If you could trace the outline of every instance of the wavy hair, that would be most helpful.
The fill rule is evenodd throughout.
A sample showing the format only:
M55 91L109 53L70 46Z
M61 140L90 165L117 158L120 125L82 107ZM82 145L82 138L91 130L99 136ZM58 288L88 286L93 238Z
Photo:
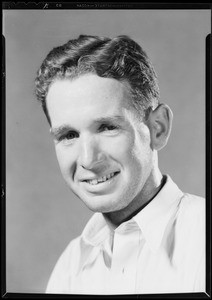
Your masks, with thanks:
M76 39L70 40L63 45L52 49L44 60L41 66L37 72L37 76L35 80L35 93L37 98L41 103L50 126L51 122L46 103L46 98L50 85L57 79L63 79L67 78L74 79L84 74L91 73L95 74L101 77L113 78L122 82L127 82L132 96L132 104L137 111L142 114L150 107L154 107L158 105L159 101L159 90L157 76L153 67L146 53L137 43L127 36L123 35L110 39L110 38L86 35L81 35Z

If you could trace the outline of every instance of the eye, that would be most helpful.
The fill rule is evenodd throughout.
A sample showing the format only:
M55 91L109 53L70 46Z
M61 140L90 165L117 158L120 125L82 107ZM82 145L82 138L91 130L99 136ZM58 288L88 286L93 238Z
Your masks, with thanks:
M102 124L99 129L100 132L107 131L111 131L116 130L119 128L117 126L109 124Z
M60 137L59 140L62 141L70 141L74 139L79 137L79 134L77 132L73 131L70 131Z

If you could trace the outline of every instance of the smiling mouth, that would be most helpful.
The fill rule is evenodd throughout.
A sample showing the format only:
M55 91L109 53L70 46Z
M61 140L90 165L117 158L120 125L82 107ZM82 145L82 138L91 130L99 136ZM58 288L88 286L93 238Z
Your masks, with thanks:
M91 185L97 185L107 181L110 179L111 179L116 176L116 175L120 173L121 172L115 172L111 173L107 175L96 179L89 180L85 180L83 181Z

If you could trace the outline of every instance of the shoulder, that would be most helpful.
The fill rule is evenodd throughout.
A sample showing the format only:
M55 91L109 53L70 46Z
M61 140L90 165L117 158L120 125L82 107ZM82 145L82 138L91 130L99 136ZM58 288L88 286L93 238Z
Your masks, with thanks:
M176 221L176 236L182 247L194 247L200 250L200 248L204 246L205 236L205 199L201 197L191 194L185 193L181 199L179 205Z
M70 255L73 251L78 248L80 243L81 235L77 237L70 241L70 242L64 250L62 254L61 255L61 259L68 259Z
M176 220L174 230L175 251L174 252L173 261L179 270L182 278L186 278L185 282L188 286L192 286L192 289L200 291L200 290L204 290L205 258L205 240L206 236L205 219L205 199L201 197L194 195L185 193L182 197L179 203L178 211L176 216Z
M78 251L80 243L81 236L78 236L78 237L72 240L67 246L60 256L55 266L54 271L58 270L57 271L61 270L64 272L65 270L69 268L70 264L74 264L72 262L73 259L73 255L76 255L76 253L80 253ZM75 258L76 260L76 256L74 256Z
M181 218L185 218L185 220L188 224L189 220L190 222L195 221L196 224L198 218L199 222L200 220L204 221L205 219L205 199L202 197L186 193L185 192L183 196L181 199L179 207L179 213L181 217Z
M77 259L77 255L79 247L80 241L80 236L71 241L60 256L52 272L46 289L46 293L65 293L68 291L70 282L71 280L72 272L76 267Z

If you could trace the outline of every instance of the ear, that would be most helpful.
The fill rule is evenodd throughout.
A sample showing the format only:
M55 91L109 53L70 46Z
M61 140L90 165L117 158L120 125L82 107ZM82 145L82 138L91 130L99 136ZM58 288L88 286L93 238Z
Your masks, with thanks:
M161 104L154 110L150 111L148 119L147 124L149 128L151 137L151 145L152 149L159 150L163 148L167 143L171 130L172 124L173 114L171 110L168 106L169 105Z

